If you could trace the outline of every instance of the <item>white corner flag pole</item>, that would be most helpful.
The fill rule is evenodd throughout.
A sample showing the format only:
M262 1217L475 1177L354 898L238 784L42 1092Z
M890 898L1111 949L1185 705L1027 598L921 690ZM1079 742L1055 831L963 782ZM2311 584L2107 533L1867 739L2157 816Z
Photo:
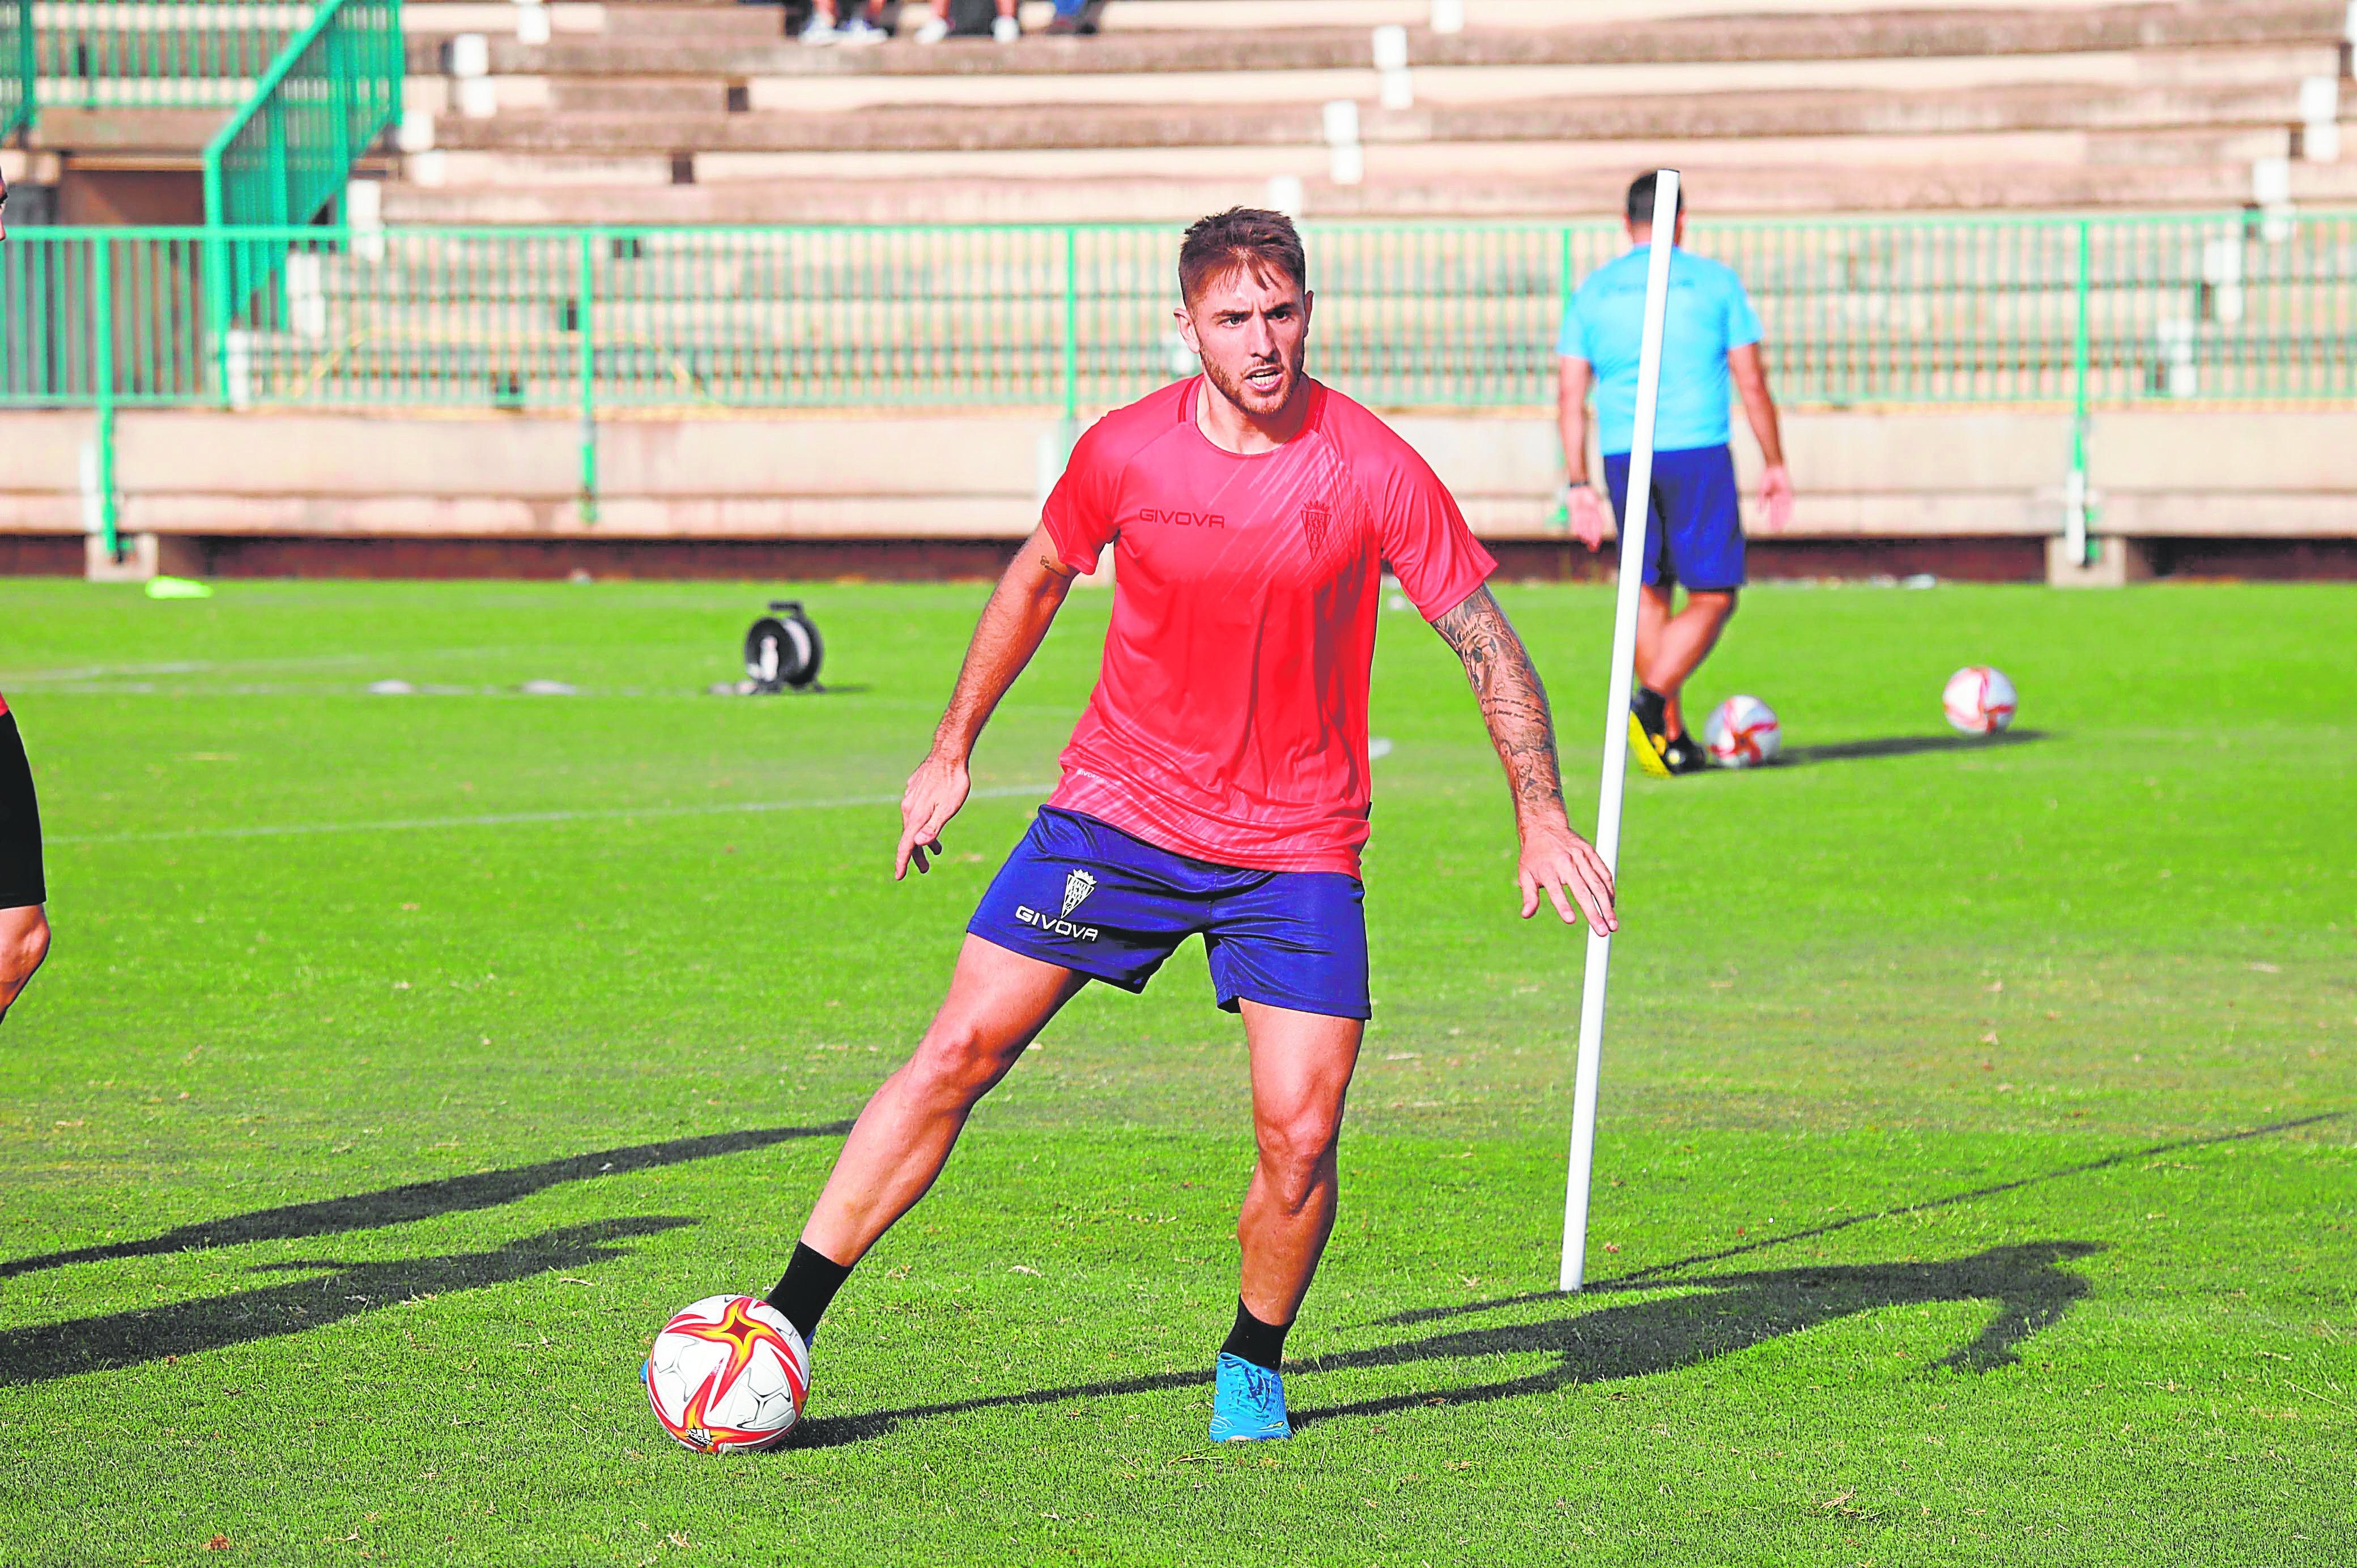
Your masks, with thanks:
M1639 596L1646 549L1660 371L1680 177L1676 170L1662 169L1656 175L1632 446L1630 450L1627 516L1620 519L1618 587L1596 846L1617 879ZM1611 939L1589 927L1575 1081L1575 1096L1559 1289L1574 1293L1583 1287L1599 1072ZM1658 220L1664 210L1674 215L1667 225Z

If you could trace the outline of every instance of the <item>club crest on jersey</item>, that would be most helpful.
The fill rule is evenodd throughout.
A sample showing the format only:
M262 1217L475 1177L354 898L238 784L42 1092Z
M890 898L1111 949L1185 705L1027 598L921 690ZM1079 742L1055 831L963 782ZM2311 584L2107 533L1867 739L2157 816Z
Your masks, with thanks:
M1082 941L1095 941L1101 934L1097 927L1075 924L1070 917L1097 886L1097 879L1086 870L1075 868L1069 873L1064 885L1062 908L1059 917L1049 917L1026 905L1018 905L1015 912L1018 920L1048 933Z
M1305 541L1313 553L1321 551L1326 542L1330 524L1330 512L1323 504L1310 503L1303 506L1300 514L1300 524Z
M1222 514L1202 513L1188 510L1148 507L1141 509L1138 515L1141 522L1149 523L1160 522L1181 526L1194 526L1209 528L1224 528L1226 520Z

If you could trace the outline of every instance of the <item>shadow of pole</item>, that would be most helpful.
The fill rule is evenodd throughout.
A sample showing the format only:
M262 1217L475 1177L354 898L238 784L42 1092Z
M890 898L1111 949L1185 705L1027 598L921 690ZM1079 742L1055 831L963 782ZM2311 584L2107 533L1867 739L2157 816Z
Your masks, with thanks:
M1679 1369L1848 1316L1894 1306L1951 1302L1994 1302L1997 1313L1979 1335L1936 1364L1974 1374L2011 1363L2018 1343L2057 1321L2090 1287L2060 1263L2103 1250L2097 1242L2061 1240L2005 1246L1947 1262L1824 1266L1666 1281L1652 1288L1678 1293L1650 1301L1616 1303L1541 1322L1453 1331L1421 1339L1312 1359L1286 1369L1297 1391L1301 1379L1334 1372L1541 1354L1557 1357L1554 1365L1518 1378L1468 1385L1437 1385L1344 1404L1296 1410L1294 1423L1390 1412L1422 1405L1488 1402L1551 1391L1568 1385L1632 1379ZM907 1421L993 1409L1162 1391L1207 1383L1209 1371L1189 1371L976 1398L803 1422L789 1446L834 1446L884 1436Z
M149 1239L70 1250L0 1262L0 1278L71 1264L350 1232L505 1205L554 1186L602 1175L623 1175L803 1139L845 1133L853 1124L848 1119L824 1124L745 1130L623 1147L504 1169L412 1183L374 1192L267 1208L187 1225Z
M1922 1213L2172 1152L2250 1140L2341 1118L2347 1112L2320 1113L2226 1133L2199 1136L2143 1146L2036 1175L1992 1184L1940 1197L1855 1215L1760 1240L1648 1266L1620 1276L1587 1283L1587 1293L1647 1287L1648 1280L1665 1285L1678 1283L1660 1276L1835 1232L1881 1219ZM1379 1326L1398 1326L1534 1302L1568 1298L1577 1292L1539 1291L1458 1305L1411 1310L1374 1320Z
M662 1232L696 1222L683 1217L645 1217L592 1223L544 1232L485 1251L358 1264L294 1261L260 1265L256 1273L330 1268L338 1272L313 1279L143 1310L111 1314L0 1333L0 1386L32 1383L89 1371L107 1370L313 1329L411 1298L500 1284L551 1272L579 1269L629 1253L609 1241Z

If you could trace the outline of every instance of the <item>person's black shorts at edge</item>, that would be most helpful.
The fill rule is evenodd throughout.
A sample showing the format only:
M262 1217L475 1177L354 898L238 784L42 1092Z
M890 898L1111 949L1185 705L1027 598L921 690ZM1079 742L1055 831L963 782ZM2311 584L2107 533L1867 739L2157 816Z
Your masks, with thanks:
M31 772L14 714L0 707L0 909L41 905L47 902L38 811Z

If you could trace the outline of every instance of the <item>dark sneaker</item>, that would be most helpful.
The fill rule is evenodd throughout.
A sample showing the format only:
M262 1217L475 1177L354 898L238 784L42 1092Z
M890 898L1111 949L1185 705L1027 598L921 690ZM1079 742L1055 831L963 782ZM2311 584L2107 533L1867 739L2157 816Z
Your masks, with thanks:
M1682 734L1668 743L1662 752L1662 759L1672 775L1684 775L1701 772L1708 766L1707 754L1689 735Z
M1671 740L1666 732L1666 697L1641 684L1635 688L1631 700L1631 749L1640 768L1650 776L1665 779L1674 776L1663 757Z

